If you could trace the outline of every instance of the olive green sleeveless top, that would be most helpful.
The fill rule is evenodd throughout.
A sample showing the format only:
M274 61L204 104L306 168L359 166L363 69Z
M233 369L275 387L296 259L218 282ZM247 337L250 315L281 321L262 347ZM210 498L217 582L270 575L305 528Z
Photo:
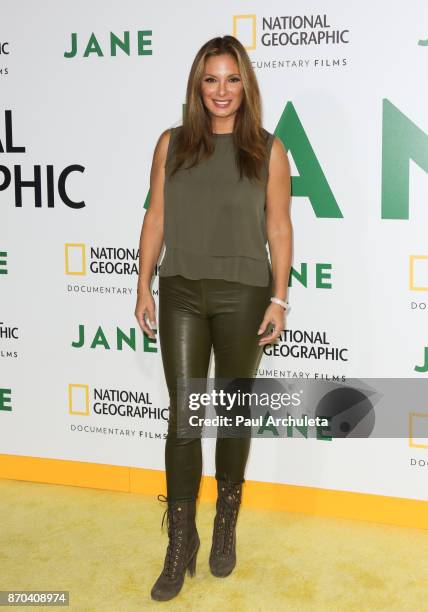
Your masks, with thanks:
M181 126L171 129L165 168L164 199L164 237L166 252L159 269L159 276L181 275L191 279L211 278L229 280L257 286L268 286L271 276L271 268L266 247L267 239L265 216L265 204L268 167L263 168L263 183L250 182L245 175L240 182L233 144L233 133L215 134L215 150L212 156L189 169L182 166L172 178L168 176L172 159L175 138ZM274 135L264 130L268 140L268 151L270 156Z

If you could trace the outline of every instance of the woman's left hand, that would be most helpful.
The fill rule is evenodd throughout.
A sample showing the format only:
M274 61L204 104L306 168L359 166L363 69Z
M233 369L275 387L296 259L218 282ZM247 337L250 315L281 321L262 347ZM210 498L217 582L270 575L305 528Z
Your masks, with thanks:
M258 335L261 335L265 331L268 324L273 323L274 327L273 331L268 335L261 338L258 344L260 345L264 345L272 342L278 338L281 333L285 328L285 309L280 305L275 303L271 303L266 310L263 320L258 331Z

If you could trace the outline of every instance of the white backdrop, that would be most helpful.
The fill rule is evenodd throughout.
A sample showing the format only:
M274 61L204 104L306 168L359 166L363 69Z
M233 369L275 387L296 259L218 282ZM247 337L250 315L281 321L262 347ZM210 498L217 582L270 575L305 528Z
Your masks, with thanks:
M324 332L330 348L344 349L345 360L287 357L287 342L281 341L279 355L263 354L259 377L426 377L424 358L427 336L428 255L427 226L428 117L427 113L428 5L422 0L401 5L379 0L344 4L338 0L232 3L220 0L214 4L159 2L39 2L3 0L0 39L0 253L0 370L1 453L162 469L168 400L158 343L145 340L134 318L138 245L154 147L162 130L180 123L189 68L200 45L216 35L235 34L249 49L262 93L265 128L281 137L289 151L293 177L294 270L307 266L307 284L292 280L288 329ZM428 465L428 435L420 432L418 448L406 437L389 440L335 440L330 442L300 439L254 440L245 478L426 500ZM130 404L132 415L96 413L97 392L108 405ZM19 206L19 170L24 181L31 181L40 166L42 206L36 206L35 188L23 187ZM123 38L129 32L130 52L110 53L110 34ZM204 474L214 475L213 440L204 440ZM64 187L69 199L85 205L76 209L62 202L58 180L66 167L70 172ZM266 45L274 37L266 24L279 17L275 31L286 44ZM48 207L48 178L53 166L55 204ZM321 212L334 200L341 216L329 217ZM318 23L300 28L299 17L321 16ZM418 428L428 420L428 403L419 408ZM68 58L73 34L77 40L77 55ZM329 275L316 283L317 264ZM301 30L314 37L307 45L299 38ZM137 54L138 31L147 54ZM406 209L410 212L391 219L396 206ZM132 338L129 343L117 344L121 332ZM331 189L331 200L322 189L322 179ZM324 41L326 31L339 42ZM157 301L158 275L152 286ZM382 215L382 186L386 213Z

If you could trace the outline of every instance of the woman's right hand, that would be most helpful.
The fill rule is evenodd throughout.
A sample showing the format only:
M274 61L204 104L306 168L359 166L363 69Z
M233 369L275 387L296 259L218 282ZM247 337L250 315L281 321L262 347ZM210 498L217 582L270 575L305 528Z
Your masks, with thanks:
M149 288L145 289L140 289L138 292L137 301L135 309L135 316L142 330L151 338L155 338L155 333L152 328L156 329L157 327L156 321L155 302L151 292ZM146 321L150 322L150 328Z

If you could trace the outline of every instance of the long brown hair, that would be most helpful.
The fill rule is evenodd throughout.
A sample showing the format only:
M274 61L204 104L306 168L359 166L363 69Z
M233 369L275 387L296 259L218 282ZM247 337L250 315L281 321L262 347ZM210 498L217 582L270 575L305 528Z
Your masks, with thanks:
M201 84L207 58L228 53L237 61L243 85L243 98L235 117L233 137L237 167L241 178L244 174L249 179L262 180L262 168L267 166L267 138L261 124L261 97L256 77L247 52L239 40L231 35L211 39L202 46L195 56L189 75L186 93L186 101L182 126L178 133L174 143L174 160L169 177L172 177L184 163L190 161L189 169L213 154L215 145L210 116L203 102L201 94Z

